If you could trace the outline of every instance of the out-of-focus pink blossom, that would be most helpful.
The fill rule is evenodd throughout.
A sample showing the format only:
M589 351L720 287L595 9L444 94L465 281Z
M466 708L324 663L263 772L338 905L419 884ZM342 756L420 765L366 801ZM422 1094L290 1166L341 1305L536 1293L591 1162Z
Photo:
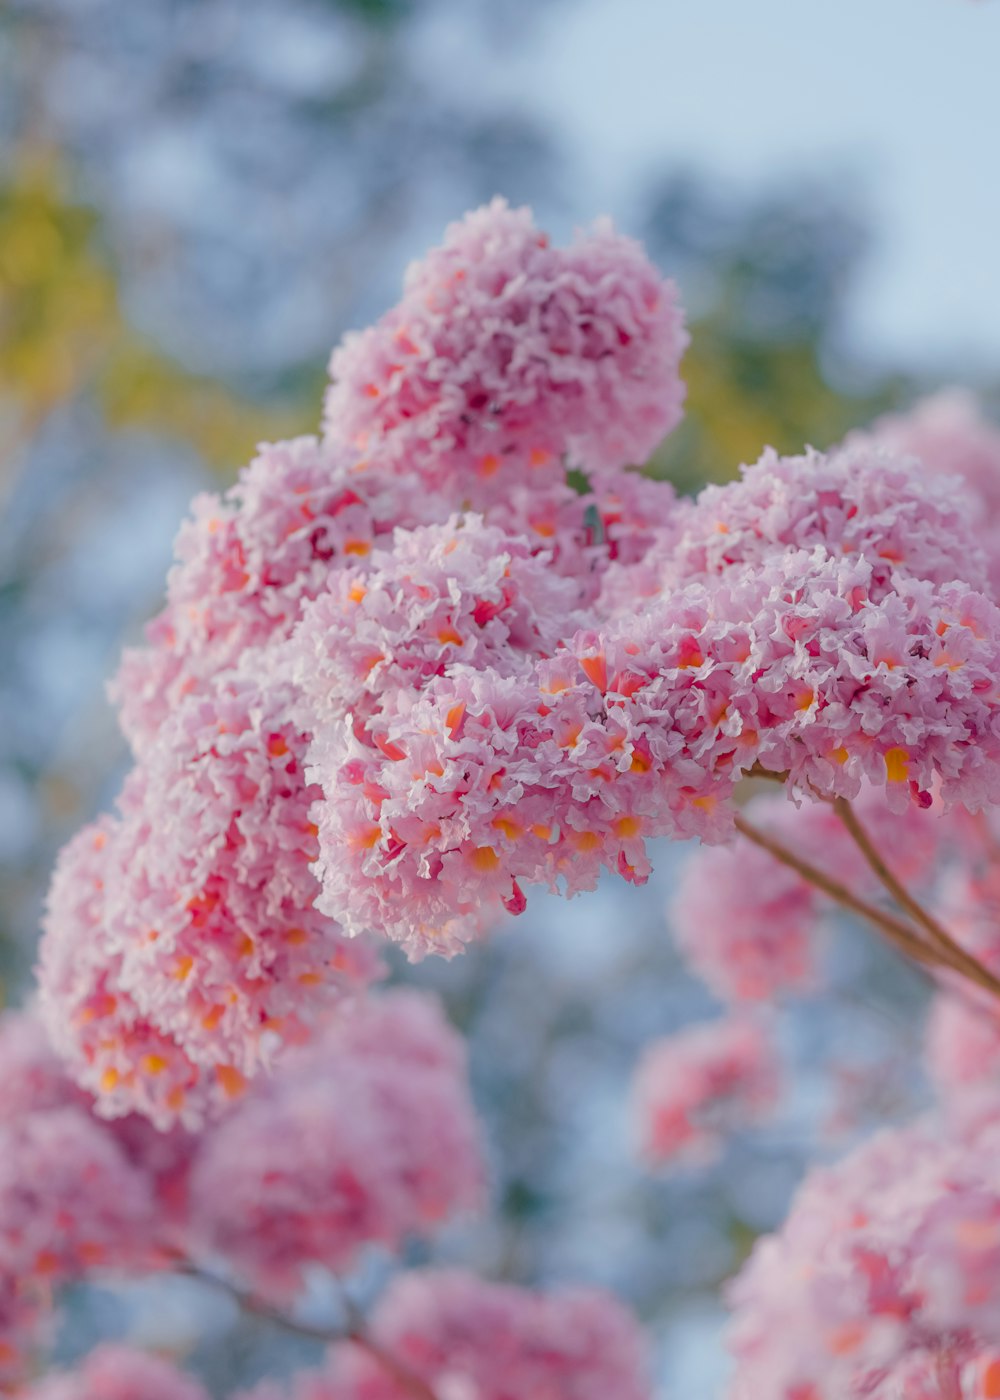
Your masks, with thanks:
M288 1056L278 1073L213 1130L201 1149L193 1172L193 1240L224 1259L264 1297L294 1295L311 1263L339 1272L349 1270L363 1245L376 1243L395 1249L411 1234L427 1234L448 1217L481 1204L484 1176L474 1112L467 1090L463 1046L428 996L401 991L372 997L340 1011L309 1046Z
M125 1346L105 1345L92 1352L71 1372L54 1372L20 1393L22 1400L208 1400L208 1393L200 1383L165 1360Z
M751 842L739 839L731 846L701 846L686 860L669 909L670 924L685 959L719 997L728 1001L761 1000L813 990L817 984L816 947L817 926L828 903L815 887ZM876 878L831 805L806 801L797 807L777 794L756 797L744 810L744 817L815 867L863 895L879 893ZM931 867L946 830L939 813L911 804L902 815L888 810L882 791L866 786L855 804L855 812L891 871L906 883L919 882Z
M911 1390L900 1390L904 1378L912 1382L914 1396L983 1396L1000 1373L993 1368L1000 1339L1000 1194L995 1167L1000 1128L994 1111L948 1124L930 1118L880 1135L831 1168L812 1170L779 1234L760 1241L730 1292L735 1312L729 1341L738 1365L734 1397L757 1400L860 1400L867 1396L911 1398ZM962 1388L922 1390L936 1376Z
M636 1323L612 1296L591 1289L545 1294L488 1282L459 1270L425 1270L403 1274L389 1288L374 1311L370 1331L378 1345L444 1400L600 1400L651 1400L644 1344ZM333 1348L323 1370L299 1375L289 1390L269 1383L242 1400L407 1400L409 1390L360 1348L346 1344Z
M64 1106L0 1123L0 1378L23 1363L22 1349L31 1342L55 1290L99 1268L122 1269L151 1263L156 1216L149 1181L133 1167L115 1141L84 1108Z
M702 1165L717 1158L729 1134L764 1120L774 1109L779 1097L780 1074L776 1051L762 1025L743 1016L731 1016L675 1032L648 1045L636 1069L633 1085L634 1112L641 1155L650 1166Z

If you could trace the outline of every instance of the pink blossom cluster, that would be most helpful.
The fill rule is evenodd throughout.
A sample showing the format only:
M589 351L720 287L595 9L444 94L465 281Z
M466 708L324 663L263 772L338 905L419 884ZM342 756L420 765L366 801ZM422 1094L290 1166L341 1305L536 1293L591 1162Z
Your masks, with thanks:
M947 834L978 831L970 814L1000 802L1000 613L995 598L996 435L953 399L824 453L765 454L735 481L686 501L634 471L680 418L685 331L675 295L633 243L602 225L559 250L520 212L498 201L464 220L407 277L399 304L335 352L322 437L265 446L229 493L197 499L146 646L127 654L114 688L135 760L116 807L67 846L53 879L40 962L40 1009L74 1083L49 1072L37 1047L14 1048L41 1085L0 1112L0 1260L8 1332L58 1284L96 1266L145 1267L199 1242L262 1296L294 1297L309 1265L348 1270L370 1242L393 1248L481 1198L483 1171L457 1043L432 1006L406 993L364 997L383 969L370 935L399 942L411 956L455 952L539 884L573 895L609 871L637 884L649 877L651 839L701 837L676 905L680 940L693 964L727 1000L751 1000L813 980L816 895L753 849L717 850L735 831L737 785L748 773L776 777L803 804L760 802L748 815L866 896L875 880L827 801L849 797L900 877L919 877ZM967 1108L950 1142L925 1125L881 1140L807 1184L783 1234L760 1248L736 1291L740 1394L799 1400L992 1386L1000 1208L986 1165L998 1142L990 1115ZM375 1338L448 1400L460 1396L645 1394L632 1328L605 1299L543 1300L451 1274L403 1279L376 1313ZM760 1026L740 1013L650 1047L635 1086L647 1158L659 1163L710 1158L728 1127L758 1120L778 1095L773 1051ZM971 843L941 897L962 940L988 963L997 960L986 847ZM996 1042L980 1006L939 1010L930 1051L939 1084L966 1084ZM341 1347L301 1394L389 1400L400 1385L360 1348ZM778 1326L781 1286L796 1279L792 1327Z
M375 1243L397 1251L411 1235L429 1235L450 1216L483 1204L484 1171L475 1116L466 1085L464 1047L431 1000L417 993L399 991L369 998L333 1017L308 1047L290 1053L273 1079L258 1088L207 1135L192 1169L192 1237L249 1282L259 1296L287 1298L300 1291L304 1272L312 1263L342 1274L352 1268L362 1247Z
M966 390L949 389L917 403L908 413L883 417L867 433L852 434L851 441L860 444L875 443L892 451L917 458L928 472L940 476L949 485L958 477L974 505L972 520L978 544L985 557L991 591L995 597L1000 589L1000 550L997 527L1000 516L1000 430L986 419L975 397Z
M266 1382L232 1400L408 1400L419 1383L441 1400L469 1396L481 1400L605 1400L652 1400L644 1344L638 1327L621 1305L603 1291L578 1289L545 1294L514 1286L489 1283L460 1270L423 1270L399 1276L380 1299L366 1328L367 1343L344 1342L333 1344L321 1369L301 1372L288 1383ZM24 1400L207 1400L205 1388L165 1360L126 1347L105 1345L94 1351L72 1372L55 1372L20 1393Z
M676 423L684 394L677 366L686 340L675 297L634 244L603 228L555 250L527 215L498 202L471 215L409 273L399 305L334 353L324 437L266 447L225 499L201 498L180 537L165 610L116 683L137 760L114 816L68 851L54 885L42 961L43 1004L61 1048L110 1113L137 1106L161 1123L197 1121L238 1092L280 1046L303 1038L329 998L361 989L378 973L376 958L348 940L367 933L401 942L411 956L459 950L502 911L521 912L531 883L572 892L592 888L603 869L640 883L649 875L648 840L660 836L731 837L734 787L747 771L766 769L808 796L854 796L871 784L897 814L939 800L976 810L1000 795L1000 611L982 591L986 575L968 497L915 460L867 443L785 459L769 451L730 486L706 488L693 503L629 470ZM574 492L566 469L586 472L586 490Z
M811 449L801 456L782 457L770 448L734 482L704 487L684 523L683 532L667 563L667 578L724 574L732 565L760 563L777 551L823 547L830 555L864 557L872 565L872 596L881 597L895 590L895 577L901 574L941 585L961 580L980 590L985 582L982 548L975 533L974 499L953 480L928 472L919 460L880 446L845 446L826 455Z
M194 1378L181 1372L167 1360L125 1346L105 1345L90 1353L74 1372L54 1372L19 1393L23 1400L208 1400L208 1392Z
M439 1400L474 1396L476 1400L544 1400L651 1400L643 1342L636 1324L613 1298L594 1289L544 1293L484 1281L460 1270L424 1270L401 1275L382 1296L372 1315L368 1333L405 1373L422 1381ZM414 1391L361 1347L345 1344L333 1347L322 1370L300 1374L290 1389L267 1383L241 1400L406 1400Z
M934 1118L882 1133L832 1168L814 1170L800 1190L781 1232L761 1241L730 1292L736 1312L729 1341L738 1365L733 1397L760 1400L844 1400L872 1396L986 1397L997 1381L1000 1332L1000 1197L995 1168L999 1132L995 1112L944 1129Z
M76 837L60 858L50 894L39 970L43 1010L55 1042L109 1115L138 1108L164 1127L178 1120L195 1126L206 1110L238 1096L274 1043L300 1038L301 1024L335 993L364 987L378 971L378 960L368 945L347 942L313 907L318 887L310 863L317 850L309 806L314 797L303 772L304 739L291 718L292 689L229 672L211 695L192 696L179 706L125 784L117 818L105 818Z
M0 1058L6 1071L0 1102L0 1389L23 1372L30 1350L43 1331L56 1291L98 1268L151 1268L156 1258L155 1238L161 1214L156 1179L141 1160L142 1139L153 1133L148 1124L140 1125L140 1138L119 1138L91 1115L85 1095L67 1078L46 1042L36 1018L29 1013L7 1013L0 1021Z
M943 1103L961 1105L974 1097L995 1095L1000 1079L1000 1009L994 996L955 977L944 982L935 996L928 1019L925 1052L927 1069ZM936 911L951 935L993 972L1000 970L1000 868L997 863L997 820L993 809L974 820L965 819L940 880Z
M732 831L734 784L756 764L810 793L855 797L865 782L881 786L892 811L928 804L936 782L943 800L979 807L997 797L1000 753L1000 614L986 598L958 583L941 587L903 576L890 596L872 600L872 567L864 560L836 559L818 549L774 556L766 566L733 570L717 584L692 583L601 630L580 630L552 655L512 676L456 665L418 689L385 698L379 744L371 744L346 720L318 736L310 774L325 793L318 807L320 906L354 932L377 927L418 954L429 948L451 952L471 935L485 910L520 907L526 881L574 891L592 888L602 868L641 882L649 873L646 839L655 836L723 838Z
M225 497L201 496L179 537L164 612L150 625L146 647L129 652L113 688L136 759L117 808L67 848L53 882L40 967L43 1010L61 1051L109 1115L138 1108L160 1124L196 1124L224 1107L282 1046L303 1039L331 999L362 990L380 971L371 948L344 939L333 893L321 890L318 833L326 791L312 779L332 734L347 724L356 742L387 759L398 751L388 732L398 707L455 670L492 679L521 677L579 627L611 560L636 561L676 505L674 493L629 471L677 421L684 392L677 366L686 341L675 293L633 243L602 226L567 249L550 248L527 214L496 203L468 218L409 275L402 302L373 331L347 341L335 357L325 436L266 446ZM590 488L579 494L566 478L574 467L591 473ZM487 514L462 518L471 504Z
M673 287L662 282L640 247L602 223L567 249L556 249L534 225L529 210L512 210L500 199L449 228L443 245L409 269L402 300L371 329L350 337L334 352L325 414L328 438L380 469L385 462L399 477L419 479L423 487L480 509L522 481L534 487L563 483L566 463L598 476L644 461L680 418L684 389L677 370L687 339Z
M744 1015L731 1016L698 1024L652 1042L645 1050L633 1078L633 1099L641 1155L651 1167L704 1166L719 1156L728 1134L766 1119L778 1103L781 1079L776 1050L764 1026Z
M464 1046L430 996L411 991L386 992L337 1009L309 1046L289 1054L273 1077L255 1084L238 1106L195 1137L178 1129L163 1133L137 1114L106 1121L94 1112L101 1106L71 1081L32 1010L0 1017L0 1057L8 1074L0 1094L0 1386L21 1373L62 1286L95 1273L133 1274L191 1262L226 1268L258 1294L285 1302L300 1290L308 1266L347 1272L369 1244L398 1249L412 1236L429 1236L456 1214L482 1205L484 1169L475 1115L466 1083Z

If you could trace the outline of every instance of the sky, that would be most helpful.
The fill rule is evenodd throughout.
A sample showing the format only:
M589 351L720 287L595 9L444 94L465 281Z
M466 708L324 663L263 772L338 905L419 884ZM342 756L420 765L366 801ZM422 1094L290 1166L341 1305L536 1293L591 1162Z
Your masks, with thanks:
M497 89L542 115L573 151L593 212L610 212L628 229L638 180L644 170L688 164L750 187L785 175L831 173L867 196L877 240L858 287L850 324L862 356L927 370L959 361L995 377L1000 369L1000 84L1000 0L602 0L578 0L536 13L530 49L505 53L493 72Z

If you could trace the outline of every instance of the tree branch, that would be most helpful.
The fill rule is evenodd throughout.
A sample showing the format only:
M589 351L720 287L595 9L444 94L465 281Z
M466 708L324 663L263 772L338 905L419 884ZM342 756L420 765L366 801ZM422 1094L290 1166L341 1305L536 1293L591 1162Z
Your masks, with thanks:
M294 1335L326 1345L349 1342L363 1350L414 1400L437 1400L436 1394L425 1381L383 1347L370 1335L364 1315L345 1291L341 1290L348 1325L342 1330L332 1330L301 1322L287 1315L238 1285L207 1271L190 1261L182 1261L175 1266L174 1272L214 1287L226 1293L245 1313L261 1319Z
M910 926L887 912L855 895L850 889L801 857L773 836L755 826L739 814L735 820L736 829L749 840L795 871L806 881L822 891L837 903L875 925L895 946L920 963L932 966L939 964L941 959L937 951L924 944Z
M995 996L1000 998L1000 980L973 955L959 945L946 930L917 900L890 869L849 801L842 797L836 797L833 803L835 812L878 880L895 901L922 928L941 955L942 962Z

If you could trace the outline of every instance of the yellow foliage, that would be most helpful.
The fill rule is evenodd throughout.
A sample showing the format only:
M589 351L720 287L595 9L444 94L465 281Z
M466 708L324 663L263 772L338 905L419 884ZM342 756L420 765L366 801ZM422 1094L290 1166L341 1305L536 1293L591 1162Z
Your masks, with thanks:
M112 265L101 247L96 214L65 197L63 176L55 159L37 156L23 160L0 186L0 419L7 441L0 443L0 459L26 440L59 403L86 393L98 404L110 427L139 427L184 440L214 469L232 472L261 439L284 434L291 426L285 417L247 403L213 378L188 373L130 325L121 310Z

